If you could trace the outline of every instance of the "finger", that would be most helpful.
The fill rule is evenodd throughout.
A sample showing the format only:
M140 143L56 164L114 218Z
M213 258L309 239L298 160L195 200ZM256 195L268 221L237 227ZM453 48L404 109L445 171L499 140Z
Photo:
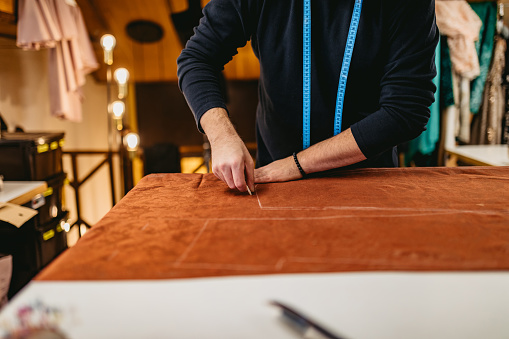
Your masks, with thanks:
M245 169L245 165L243 163L241 166L237 166L234 168L232 168L232 173L235 186L239 191L244 192L246 191Z
M253 192L255 191L254 182L255 181L254 176L254 170L253 166L246 163L245 166L245 171L246 183L249 188L250 188L251 192Z
M224 178L225 183L229 186L230 189L235 189L236 187L232 173L231 169L229 168L225 168L222 172Z
M231 172L227 166L225 165L219 165L213 164L213 169L212 167L213 172L217 178L218 178L231 188L235 188L234 186L232 187L233 183L233 181L231 177Z
M222 175L221 171L220 171L217 169L213 167L213 173L217 178L226 183L226 182L223 175Z

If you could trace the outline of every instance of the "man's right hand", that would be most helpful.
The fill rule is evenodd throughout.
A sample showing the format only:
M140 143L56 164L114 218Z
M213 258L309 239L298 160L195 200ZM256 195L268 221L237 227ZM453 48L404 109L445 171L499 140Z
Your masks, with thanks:
M206 112L200 119L200 123L210 142L212 153L212 170L215 175L232 189L237 189L242 192L246 191L248 185L251 191L254 191L254 164L250 154L244 143L238 135L229 118L226 110L219 108L213 108Z

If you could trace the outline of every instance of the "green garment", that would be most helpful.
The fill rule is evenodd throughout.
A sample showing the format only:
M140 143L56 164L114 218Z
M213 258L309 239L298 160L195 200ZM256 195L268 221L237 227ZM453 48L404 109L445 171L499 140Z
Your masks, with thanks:
M479 35L479 39L476 43L476 49L479 57L480 71L480 76L473 80L471 84L471 88L470 109L473 114L477 114L480 108L482 102L484 89L487 76L491 63L494 46L494 37L496 32L497 14L497 2L482 2L480 3L472 3L470 4L475 13L479 16L483 23Z
M438 142L440 133L440 63L441 58L440 55L441 40L439 42L436 49L435 57L435 61L437 69L437 75L434 79L433 82L437 88L435 95L435 101L430 108L430 118L427 125L427 129L419 136L408 143L408 149L405 155L405 162L407 167L418 152L424 155L430 155L435 150L437 142Z
M440 62L436 64L440 64L440 69L439 71L441 75L440 78L440 109L442 110L446 108L455 104L453 87L452 72L452 65L450 55L450 51L447 40L447 36L441 34L441 45Z

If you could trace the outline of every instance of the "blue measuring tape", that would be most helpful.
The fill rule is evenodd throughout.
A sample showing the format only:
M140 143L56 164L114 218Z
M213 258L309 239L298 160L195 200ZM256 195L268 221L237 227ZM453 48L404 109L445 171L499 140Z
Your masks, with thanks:
M311 0L304 0L303 42L303 149L310 147L310 127L311 105ZM362 0L355 0L355 4L350 25L347 41L342 64L339 80L336 104L334 126L334 135L340 134L341 130L343 107L347 81L356 38L362 9Z

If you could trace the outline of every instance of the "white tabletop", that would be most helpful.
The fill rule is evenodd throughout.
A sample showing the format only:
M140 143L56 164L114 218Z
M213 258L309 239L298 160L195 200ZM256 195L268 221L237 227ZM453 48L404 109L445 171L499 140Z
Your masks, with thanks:
M53 319L53 325L71 339L88 338L268 338L291 339L301 338L283 322L276 307L268 305L269 300L276 300L294 307L340 336L351 339L393 339L397 338L430 339L509 338L509 272L423 273L366 272L354 273L294 274L259 276L139 281L89 281L61 282L33 281L0 313L0 338L19 326L19 311L28 308L34 311L25 316L33 326L41 319ZM49 309L57 316L42 314Z
M455 153L459 156L464 157L468 159L475 159L480 165L495 166L509 166L509 149L508 145L461 145L448 150Z
M47 187L47 183L43 181L4 181L4 186L2 191L0 191L0 202L6 202L18 204L22 205L23 204L30 201L33 197L45 191Z

